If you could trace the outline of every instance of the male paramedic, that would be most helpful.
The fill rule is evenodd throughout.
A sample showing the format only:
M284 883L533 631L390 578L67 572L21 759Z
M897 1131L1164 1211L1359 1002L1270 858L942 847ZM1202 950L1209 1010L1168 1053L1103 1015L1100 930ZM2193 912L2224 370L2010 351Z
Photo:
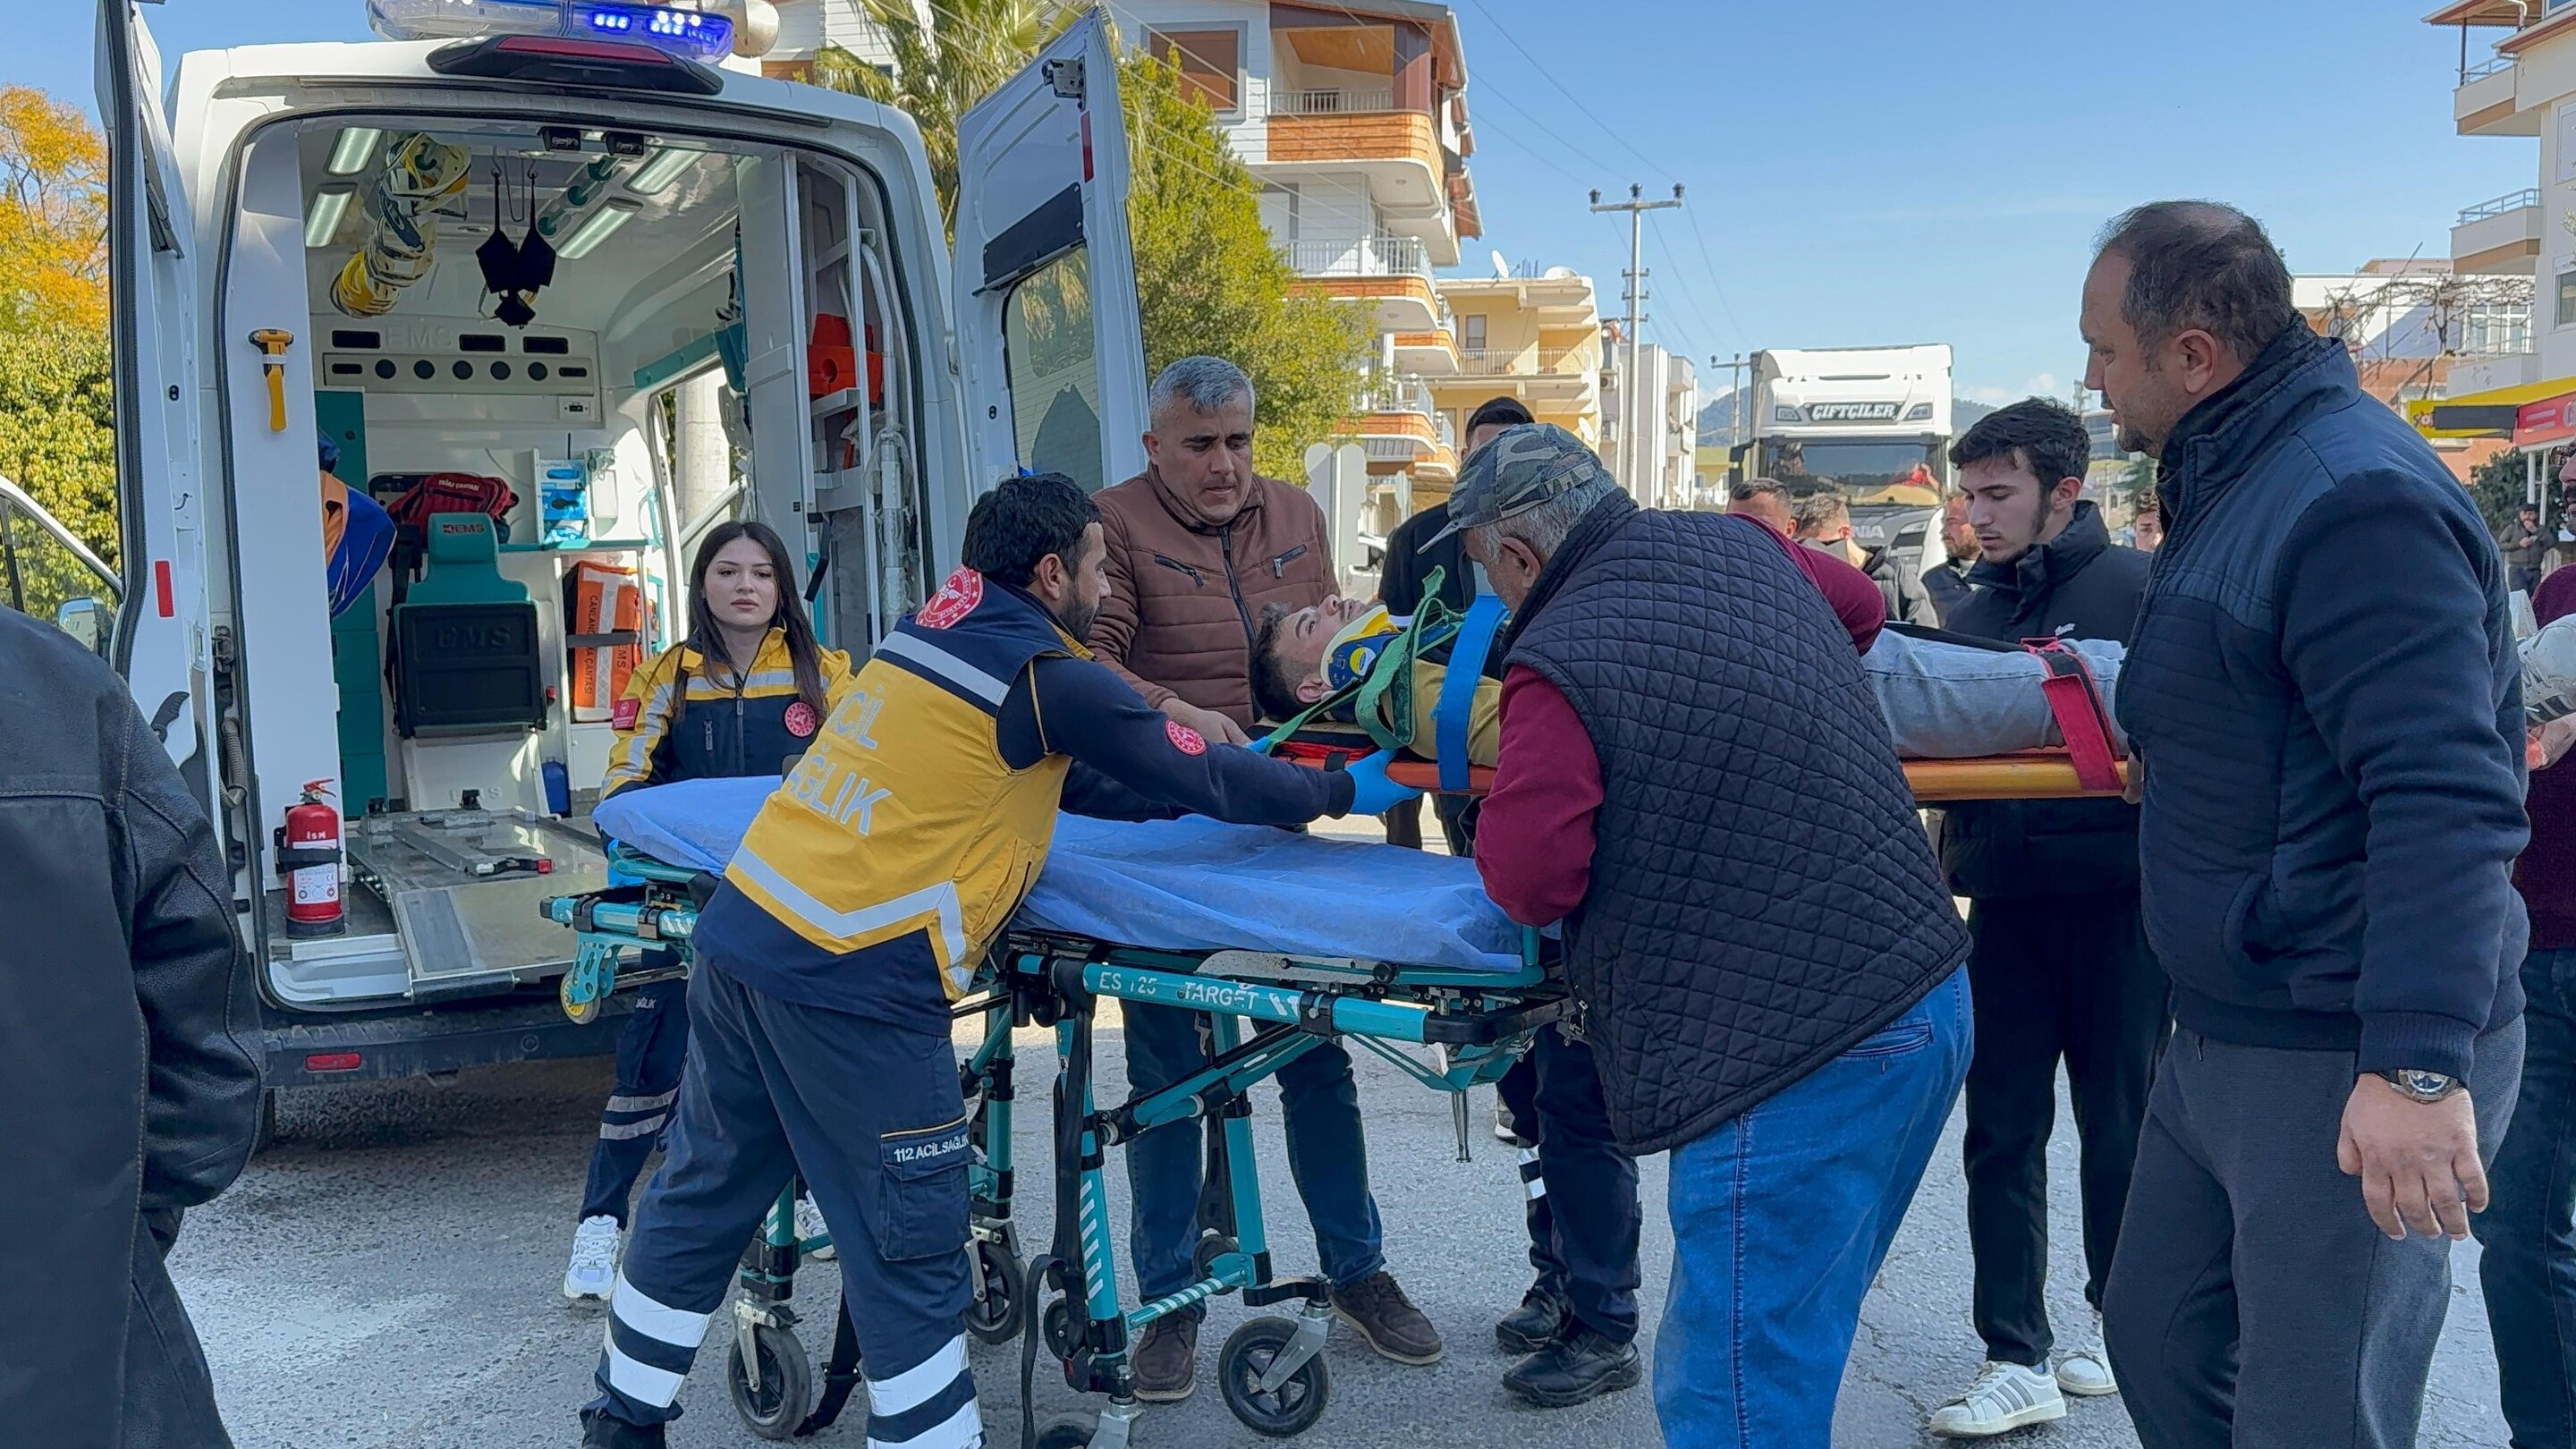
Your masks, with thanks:
M1302 488L1254 474L1251 453L1256 401L1250 380L1229 361L1205 356L1179 359L1161 371L1149 391L1148 471L1099 493L1109 585L1091 634L1094 650L1147 700L1211 739L1244 740L1254 719L1249 678L1258 617L1268 603L1304 608L1334 592L1322 509ZM1337 1313L1380 1355L1419 1366L1442 1357L1440 1336L1386 1269L1380 1216L1370 1188L1365 1137L1348 1053L1327 1041L1277 1073L1290 1157ZM1147 1299L1175 1293L1194 1280L1202 1164L1200 1123L1182 1120L1140 1134L1126 1154L1133 1202L1131 1245L1140 1289ZM1130 1003L1123 1017L1128 1084L1137 1092L1160 1090L1199 1068L1205 1059L1205 1017L1187 1009ZM1199 1306L1156 1319L1132 1357L1141 1398L1155 1403L1182 1400L1194 1392Z
M1047 473L1004 481L969 514L961 567L923 608L887 635L794 770L757 816L696 928L689 1056L665 1161L640 1202L610 1306L596 1398L582 1412L588 1449L660 1447L684 1376L729 1285L738 1254L785 1183L801 1170L833 1227L869 1385L870 1444L902 1449L973 1449L984 1442L961 1327L969 1292L966 1124L947 1012L1045 860L1061 795L1106 793L1241 823L1299 824L1322 815L1382 810L1404 795L1373 762L1329 775L1214 743L1150 707L1081 645L1106 583L1098 510L1071 479Z
M1863 1297L1911 1200L1965 1073L1971 1041L1964 959L1967 947L1849 633L1767 527L1734 515L1639 510L1578 438L1545 424L1512 429L1467 464L1452 498L1453 524L1515 615L1507 633L1500 750L1476 859L1489 893L1516 921L1563 925L1566 967L1619 1147L1631 1154L1666 1152L1675 1258L1653 1376L1659 1417L1671 1448L1824 1446Z

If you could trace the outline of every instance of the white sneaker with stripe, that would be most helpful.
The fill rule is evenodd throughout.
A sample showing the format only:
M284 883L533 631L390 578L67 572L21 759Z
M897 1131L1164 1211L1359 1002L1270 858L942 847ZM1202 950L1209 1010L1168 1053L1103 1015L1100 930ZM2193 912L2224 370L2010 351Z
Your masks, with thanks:
M1981 1438L2001 1434L2020 1427L2064 1418L2068 1410L2057 1383L2045 1370L1999 1361L1988 1361L1966 1393L1933 1412L1929 1432L1944 1438Z

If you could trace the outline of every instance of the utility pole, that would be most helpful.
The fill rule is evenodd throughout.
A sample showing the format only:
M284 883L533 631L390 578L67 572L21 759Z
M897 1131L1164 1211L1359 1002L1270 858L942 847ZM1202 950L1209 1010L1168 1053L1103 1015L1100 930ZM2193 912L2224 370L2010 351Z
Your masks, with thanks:
M1638 486L1649 476L1643 464L1642 428L1636 425L1647 414L1641 410L1641 324L1646 318L1642 311L1645 272L1642 266L1642 216L1647 211L1682 207L1683 187L1676 182L1671 200L1642 201L1642 186L1631 183L1629 200L1604 204L1597 188L1590 193L1592 212L1625 212L1631 216L1631 264L1627 274L1627 312L1625 324L1629 360L1622 392L1623 409L1628 415L1622 425L1622 451L1626 455L1629 490L1643 502L1652 504L1651 489Z
M1749 401L1744 397L1742 377L1751 364L1742 352L1730 359L1711 354L1710 363L1712 370L1724 368L1729 374L1730 407L1728 432L1730 456L1741 446L1743 426L1748 417Z

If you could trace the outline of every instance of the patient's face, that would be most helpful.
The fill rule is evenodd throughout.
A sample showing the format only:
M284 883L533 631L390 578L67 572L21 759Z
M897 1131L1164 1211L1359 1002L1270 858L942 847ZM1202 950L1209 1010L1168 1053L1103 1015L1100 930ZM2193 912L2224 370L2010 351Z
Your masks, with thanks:
M1373 607L1367 601L1331 596L1315 606L1300 610L1283 619L1273 645L1274 657L1283 667L1281 672L1300 680L1299 697L1310 703L1324 695L1323 661L1330 641L1341 629Z

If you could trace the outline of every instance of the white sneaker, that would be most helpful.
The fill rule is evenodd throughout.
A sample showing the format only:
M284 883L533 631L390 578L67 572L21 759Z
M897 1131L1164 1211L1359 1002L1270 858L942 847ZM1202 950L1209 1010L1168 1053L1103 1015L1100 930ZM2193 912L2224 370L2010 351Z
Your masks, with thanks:
M809 1193L798 1197L794 1206L795 1229L800 1242L828 1236L829 1232L818 1205ZM807 1252L803 1255L815 1261L829 1261L837 1258L837 1248L828 1244Z
M621 1229L613 1217L599 1215L584 1219L577 1227L570 1260L562 1285L564 1295L571 1300L592 1299L607 1300L614 1288Z
M1979 1438L2002 1434L2015 1428L2064 1418L2068 1410L2055 1380L2043 1370L2000 1361L1987 1361L1967 1393L1933 1412L1928 1429L1933 1435L1949 1438Z
M2117 1392L2117 1384L2103 1343L2101 1314L2097 1312L2092 1315L2093 1333L2089 1340L2080 1342L2066 1353L2055 1369L2055 1380L2065 1393L2086 1397L2104 1396Z

